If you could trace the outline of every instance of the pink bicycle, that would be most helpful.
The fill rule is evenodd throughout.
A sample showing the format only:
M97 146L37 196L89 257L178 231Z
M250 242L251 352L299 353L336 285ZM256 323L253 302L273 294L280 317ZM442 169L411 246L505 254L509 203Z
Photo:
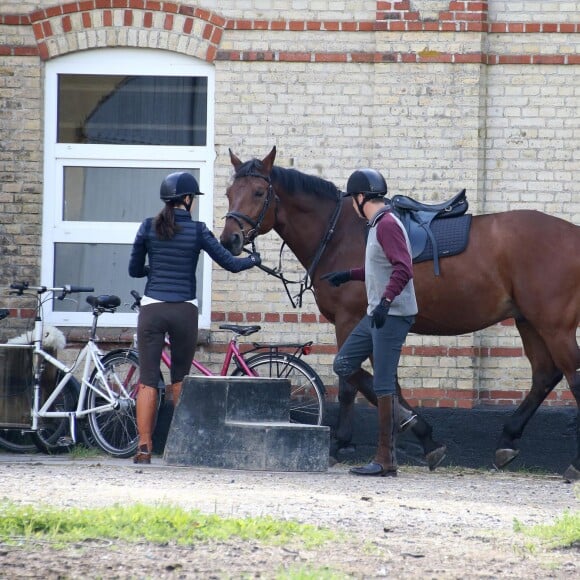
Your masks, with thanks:
M233 333L228 343L219 375L224 376L230 375L237 376L275 377L288 379L291 385L289 411L291 422L315 425L321 425L324 419L325 405L325 388L323 382L313 368L301 358L311 353L313 341L302 343L264 343L254 342L242 351L239 342L239 336L247 337L262 329L257 325L246 326L229 324L223 324L218 328ZM114 351L106 355L102 361L105 368L115 369L117 376L121 373L125 376L127 390L132 391L127 384L138 383L138 351L135 337L133 347ZM212 376L216 374L200 362L194 359L192 363L191 374L202 374L206 376ZM168 370L171 364L170 343L166 337L166 347L162 354L162 362ZM137 291L130 292L135 301L131 308L138 311L141 297ZM160 382L165 386L165 379L162 375Z

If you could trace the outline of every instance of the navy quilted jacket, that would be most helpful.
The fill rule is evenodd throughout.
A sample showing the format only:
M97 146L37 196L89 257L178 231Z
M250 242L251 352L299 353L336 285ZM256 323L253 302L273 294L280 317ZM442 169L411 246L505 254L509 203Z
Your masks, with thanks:
M175 220L179 227L178 233L170 240L160 240L156 237L152 218L148 218L141 223L134 242L129 263L129 276L136 278L148 277L144 293L148 297L167 302L181 302L196 299L196 269L200 253L203 249L216 262L225 269L232 272L238 272L251 268L254 264L250 258L236 258L218 242L214 235L203 222L193 221L187 210L175 209ZM145 264L148 255L148 265Z

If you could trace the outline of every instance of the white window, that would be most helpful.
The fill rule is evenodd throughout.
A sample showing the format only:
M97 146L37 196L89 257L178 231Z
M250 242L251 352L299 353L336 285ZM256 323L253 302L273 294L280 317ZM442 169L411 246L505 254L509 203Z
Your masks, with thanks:
M139 225L144 218L155 215L163 208L158 193L162 179L172 171L187 170L197 177L202 192L212 192L214 153L213 131L214 73L211 65L193 58L166 51L115 48L85 51L60 57L47 63L45 82L45 162L43 203L42 284L49 286L68 284L95 287L95 294L117 294L124 305L113 315L104 315L100 325L126 327L136 325L136 316L130 309L132 288L143 294L145 279L130 279L127 269L131 247ZM78 294L78 301L54 301L52 309L46 309L47 320L53 324L81 326L91 323L85 295ZM200 305L200 327L210 327L211 260L202 252L197 274L198 298ZM205 221L211 229L213 220L213 199L211 195L197 197L194 219Z

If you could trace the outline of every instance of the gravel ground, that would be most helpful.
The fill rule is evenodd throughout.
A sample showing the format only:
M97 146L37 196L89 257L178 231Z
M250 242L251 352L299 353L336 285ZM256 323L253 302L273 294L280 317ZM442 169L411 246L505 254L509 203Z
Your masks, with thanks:
M539 545L530 550L530 539L514 531L514 519L525 525L551 523L567 510L580 510L579 490L556 476L490 472L442 468L430 474L425 468L402 467L397 478L360 478L349 475L347 465L336 464L323 473L280 473L239 471L166 466L159 457L149 466L135 466L129 461L102 457L72 460L68 457L22 456L0 453L0 497L16 502L68 506L95 507L136 502L151 504L171 503L209 513L235 517L269 515L344 531L344 539L311 551L298 543L279 547L241 540L198 544L192 547L160 546L144 543L130 545L106 541L87 542L60 550L41 542L24 542L21 538L10 544L0 544L0 578L277 578L283 570L307 571L320 578L325 567L337 572L335 577L378 578L569 578L580 577L580 546L563 550L551 550Z

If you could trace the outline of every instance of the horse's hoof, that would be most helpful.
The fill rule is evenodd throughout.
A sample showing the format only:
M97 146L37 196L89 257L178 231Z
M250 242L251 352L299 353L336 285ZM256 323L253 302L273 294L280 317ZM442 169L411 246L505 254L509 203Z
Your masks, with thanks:
M576 469L573 465L570 465L566 470L563 475L563 477L567 483L571 483L573 482L580 481L580 470Z
M446 446L442 444L441 446L430 452L426 454L427 463L430 471L434 471L441 463L444 459L446 455Z
M356 446L352 444L348 444L338 448L335 456L338 460L342 460L344 458L348 459L352 457L356 452Z
M356 447L352 444L343 441L335 440L331 442L329 452L329 456L335 460L335 462L341 462L346 459L349 460L356 451Z
M503 449L497 449L495 453L495 460L494 465L499 469L503 468L511 462L518 456L520 451L516 449L505 448Z

